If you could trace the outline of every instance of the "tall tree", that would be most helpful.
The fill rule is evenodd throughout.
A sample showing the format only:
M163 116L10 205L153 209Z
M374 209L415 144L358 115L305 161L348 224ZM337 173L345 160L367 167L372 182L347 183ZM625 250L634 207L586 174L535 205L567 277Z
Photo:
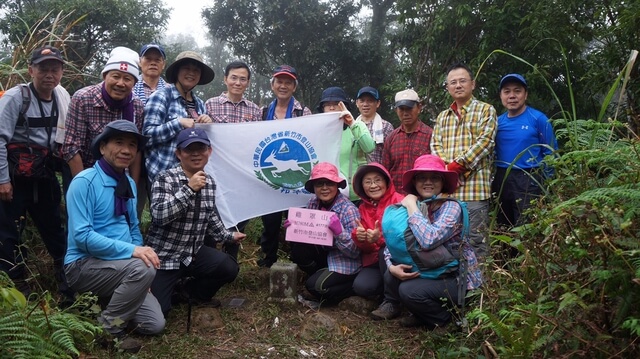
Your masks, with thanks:
M350 93L355 93L360 86L369 81L365 64L370 52L358 41L352 22L359 9L353 1L331 2L312 0L285 1L281 0L222 0L216 2L216 6L203 11L206 23L212 35L228 43L235 55L245 59L259 73L269 77L274 66L285 63L295 67L300 74L298 96L306 105L311 107L316 104L323 88L330 86L342 86Z
M559 115L560 108L546 86L545 80L551 84L566 110L570 105L568 79L573 87L575 107L584 118L596 118L602 98L626 61L630 50L637 45L637 35L640 30L637 2L618 0L602 2L591 0L556 0L548 2L524 2L516 0L483 0L472 2L461 0L399 0L396 5L399 30L391 42L401 63L398 82L406 82L418 88L419 92L431 101L426 108L432 117L449 104L451 100L442 89L446 68L454 62L464 61L476 71L493 50L500 49L522 58L534 65L534 69L504 54L491 55L479 72L476 95L494 104L500 112L501 107L497 94L499 78L507 73L520 72L526 75L530 83L530 102L551 115ZM629 98L638 95L630 90Z
M83 0L0 0L0 32L5 33L4 44L10 46L15 45L28 36L47 36L46 29L50 28L55 15L61 12L68 13L72 12L73 16L67 17L68 21L80 21L72 27L65 44L70 51L66 52L69 61L86 72L96 74L103 64L112 48L118 46L126 46L137 50L141 44L156 40L165 28L169 13L162 1L144 0L103 0L99 1ZM36 24L41 20L35 32L31 33L27 24ZM80 82L73 87L85 85ZM87 82L95 82L95 77ZM42 34L37 31L42 30Z

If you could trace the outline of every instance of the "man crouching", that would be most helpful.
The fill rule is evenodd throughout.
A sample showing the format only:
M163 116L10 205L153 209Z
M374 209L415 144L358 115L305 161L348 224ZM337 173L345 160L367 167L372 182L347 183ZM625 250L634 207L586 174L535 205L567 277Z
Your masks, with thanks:
M177 148L175 152L180 164L159 174L152 185L151 207L152 223L146 240L149 245L157 251L160 259L160 267L151 288L166 317L171 307L171 296L179 279L185 277L194 278L186 284L185 294L192 303L210 307L220 307L220 302L213 297L222 286L235 280L239 271L239 267L234 257L204 244L205 234L211 235L217 242L228 243L239 243L246 235L239 232L231 232L226 229L219 217L215 202L215 181L204 170L212 151L206 132L199 128L188 128L181 131L177 137Z
M125 173L146 141L131 121L117 120L107 124L104 130L93 140L91 148L94 158L98 159L94 166L81 171L71 182L66 198L68 215L68 247L65 259L65 272L70 286L77 292L91 292L101 298L111 298L98 319L122 350L136 353L141 347L141 342L126 336L126 327L133 328L137 333L150 335L159 333L164 329L165 321L158 302L149 290L160 264L158 256L151 247L144 246L136 211L135 182Z

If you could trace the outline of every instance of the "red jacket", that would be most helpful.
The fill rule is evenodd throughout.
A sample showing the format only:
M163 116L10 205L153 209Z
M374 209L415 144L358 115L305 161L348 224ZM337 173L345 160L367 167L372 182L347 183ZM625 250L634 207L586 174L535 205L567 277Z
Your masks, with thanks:
M388 171L381 164L373 162L360 167L353 176L353 181L352 186L355 192L362 200L359 209L362 226L366 229L375 229L375 222L379 221L378 228L379 228L385 208L390 205L401 202L404 196L396 191L393 182ZM366 195L362 185L362 177L373 170L377 170L385 179L387 183L387 190L381 199L376 203L372 202ZM363 268L378 262L378 251L386 244L382 235L377 242L373 243L366 241L362 242L357 240L357 227L352 232L352 239L356 245L361 250Z

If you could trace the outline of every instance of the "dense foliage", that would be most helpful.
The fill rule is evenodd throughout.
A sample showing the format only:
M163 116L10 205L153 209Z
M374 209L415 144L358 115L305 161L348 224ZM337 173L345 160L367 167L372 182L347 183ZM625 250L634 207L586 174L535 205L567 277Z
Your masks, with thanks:
M424 349L436 347L442 357L546 357L639 357L640 325L640 146L638 142L638 65L631 61L624 67L640 32L640 2L555 0L550 2L433 0L363 1L373 12L359 13L359 2L231 0L216 1L203 15L216 44L204 52L219 67L234 56L245 59L257 73L268 76L274 65L285 62L297 67L301 75L299 98L313 107L323 87L341 85L352 94L365 84L380 86L387 104L397 90L413 86L426 98L425 117L430 120L451 101L442 87L446 67L454 61L465 60L477 73L476 96L500 107L496 94L500 76L513 72L524 73L529 82L530 104L545 111L552 119L562 149L549 161L556 174L546 185L545 195L528 213L531 223L508 232L494 231L494 260L488 263L482 300L470 299L469 331L443 338L441 342L423 342ZM136 46L158 35L167 16L161 5L147 4L156 12L129 12L120 22L146 28L144 33L129 27L108 28L109 17L94 2L90 12L86 1L0 1L0 8L5 10L0 27L8 44L14 44L44 28L47 39L65 39L66 54L78 54L78 70L91 69L90 57L99 62L105 50L115 45ZM57 11L59 3L74 11L74 21L62 21L58 15L39 23L33 10L36 3L41 5L38 11ZM519 249L516 258L502 258L501 242ZM100 4L133 6L134 1L109 0ZM24 67L13 58L13 73L24 73ZM382 110L392 120L396 120L389 107ZM169 50L174 54L180 50L179 41ZM31 33L19 32L28 22ZM264 81L256 91L264 96ZM105 17L88 20L79 15ZM98 36L95 31L110 35L108 39Z
M146 0L103 0L99 1L83 0L0 0L0 30L5 36L3 41L11 53L15 44L28 43L29 39L35 37L39 40L46 38L50 43L61 47L70 66L78 69L86 74L96 76L96 69L101 69L111 49L117 46L126 46L136 50L143 44L158 39L165 28L169 13L162 2ZM65 83L70 91L95 82L97 78L92 76L85 78L66 76ZM63 32L50 31L55 27L64 29ZM61 12L64 16L60 17Z

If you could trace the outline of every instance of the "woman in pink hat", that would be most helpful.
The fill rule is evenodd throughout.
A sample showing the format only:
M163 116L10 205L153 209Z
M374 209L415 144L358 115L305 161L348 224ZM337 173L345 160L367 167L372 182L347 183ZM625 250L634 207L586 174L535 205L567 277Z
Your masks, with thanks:
M340 177L338 169L334 165L327 162L321 162L314 166L311 172L310 178L305 184L305 189L316 195L308 201L307 208L335 212L331 215L329 226L334 235L334 242L332 247L326 247L296 243L292 243L291 258L300 268L310 275L305 284L306 289L315 298L306 298L324 301L334 304L353 294L352 286L355 278L361 267L361 260L360 251L351 239L351 234L360 218L357 207L344 195L337 189L346 187L346 180Z
M474 251L462 234L463 224L463 209L457 201L443 199L454 192L458 184L458 176L456 172L447 170L444 161L435 155L423 155L416 159L413 169L405 172L402 178L403 188L408 194L401 203L406 209L408 216L408 227L411 231L420 250L418 253L407 250L407 235L392 231L393 223L388 222L391 217L389 210L385 213L382 226L387 245L384 253L388 269L384 275L385 299L378 309L370 313L373 319L392 319L400 315L402 304L409 310L411 316L403 318L400 322L401 326L425 326L430 329L446 326L452 319L452 307L456 306L468 290L476 289L482 284L482 278ZM425 251L434 252L443 249L451 258L441 266L428 268L417 257L427 255ZM462 278L459 263L466 263L466 278ZM458 287L458 279L464 280L462 286Z
M358 207L361 219L351 234L352 239L362 253L362 264L363 268L355 279L353 287L355 294L363 297L380 296L383 291L383 275L386 270L385 261L379 261L379 253L385 246L384 236L382 235L381 224L384 211L387 206L401 202L405 196L397 192L390 175L386 168L380 164L373 162L359 167L353 177L352 189L362 199Z

